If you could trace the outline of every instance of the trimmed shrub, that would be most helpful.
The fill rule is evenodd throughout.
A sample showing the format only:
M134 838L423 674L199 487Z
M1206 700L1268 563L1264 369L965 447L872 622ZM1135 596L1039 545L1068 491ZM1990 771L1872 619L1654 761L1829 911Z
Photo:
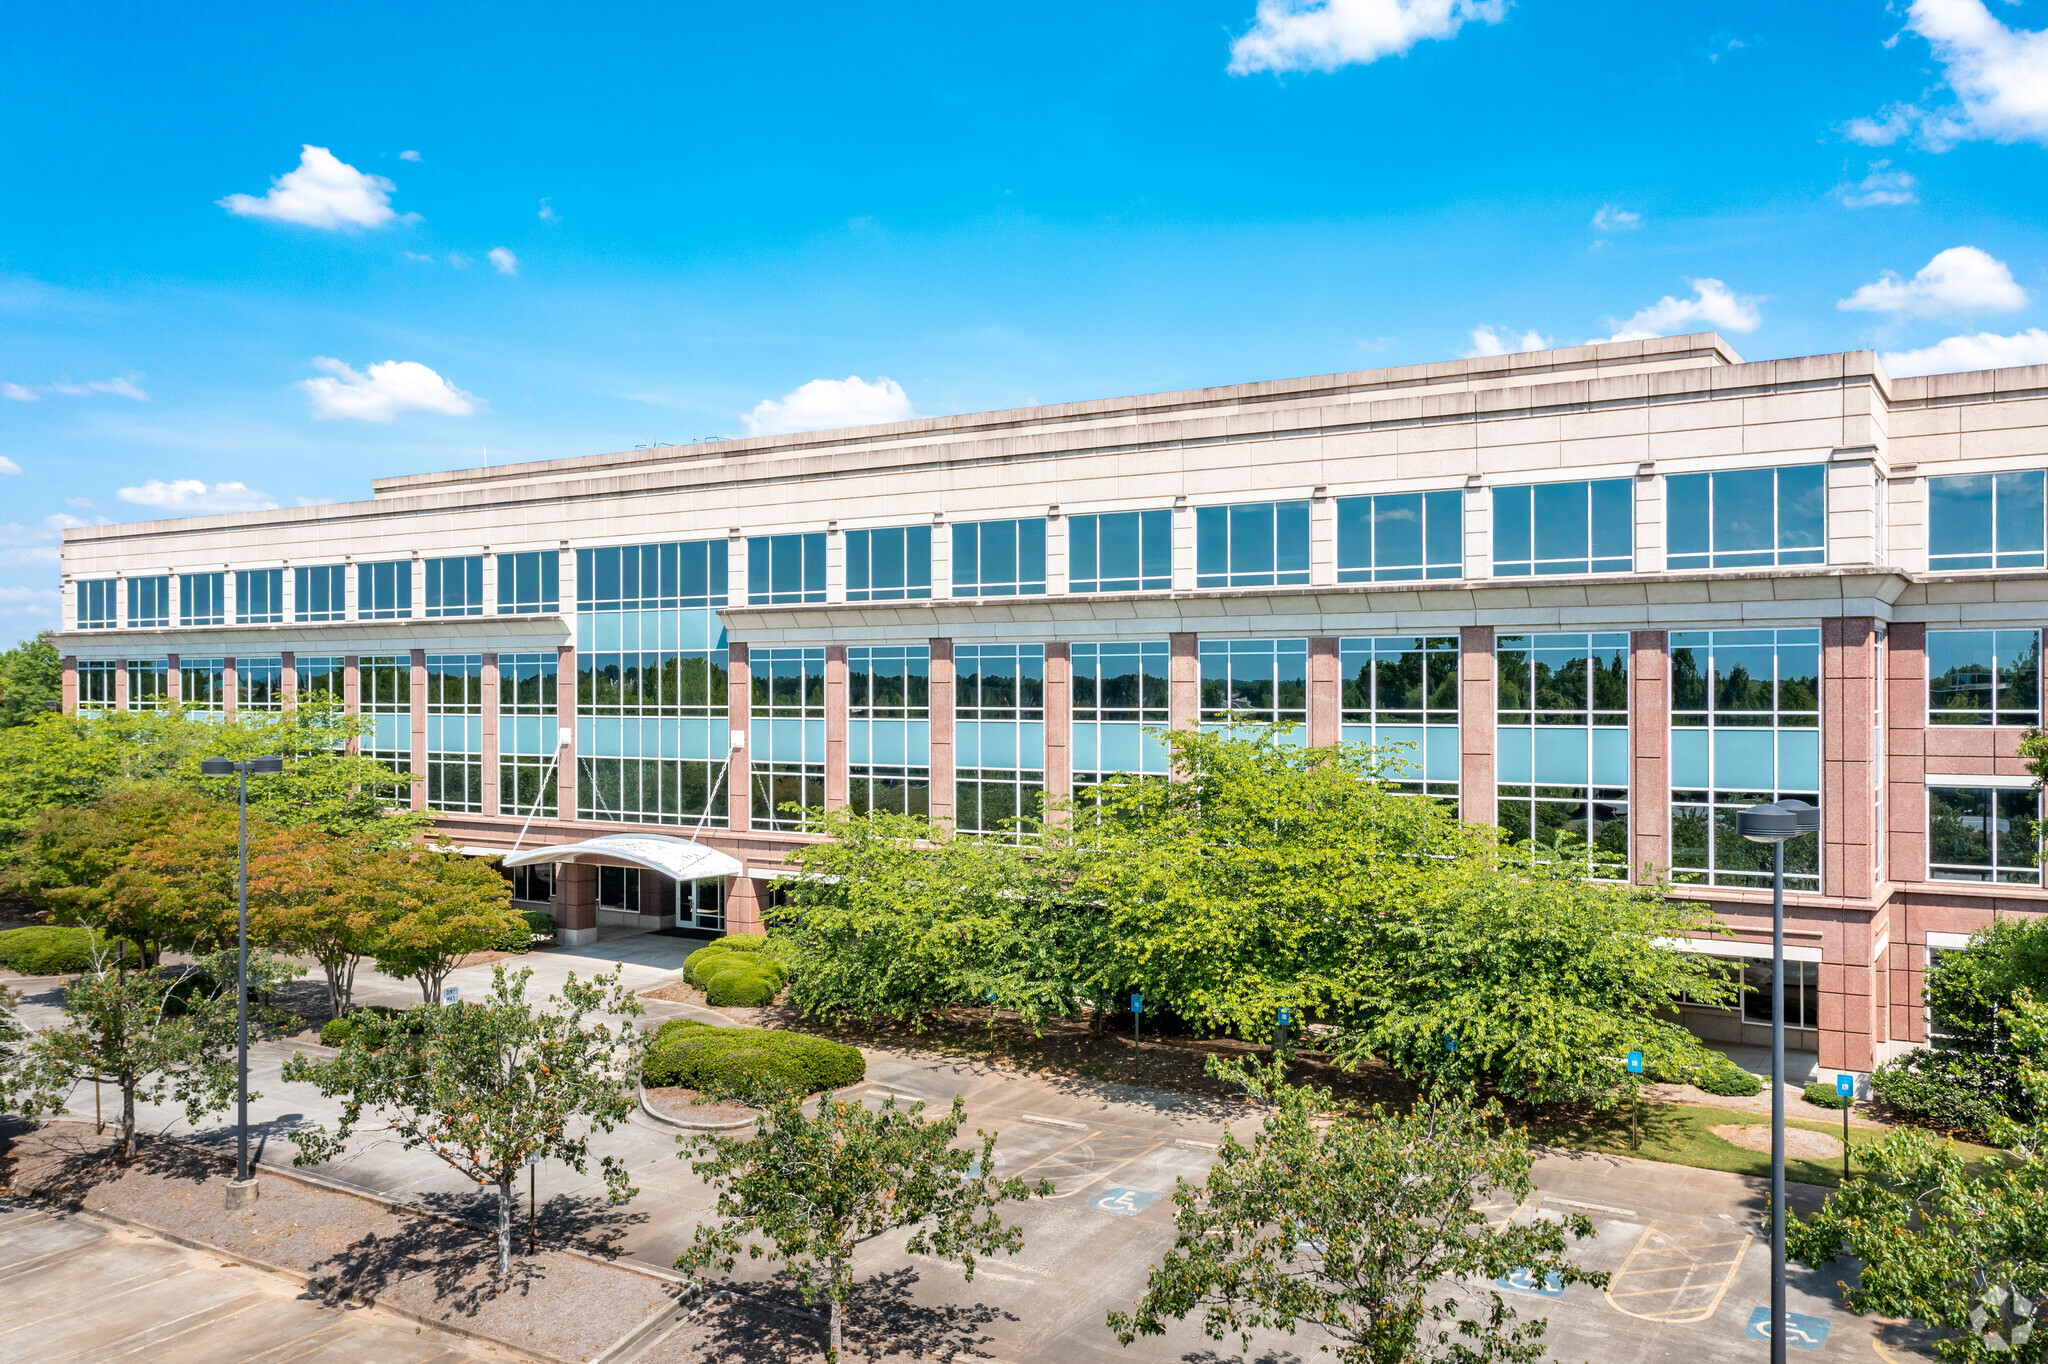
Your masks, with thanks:
M491 944L491 949L516 954L524 954L532 948L532 929L524 919L520 918L515 925L509 926L501 937Z
M369 1005L360 1005L351 1009L339 1018L333 1019L322 1026L319 1039L323 1045L340 1048L354 1035L365 1014L392 1018L402 1012L387 1006Z
M94 946L110 952L114 947L92 929L81 927L32 926L0 931L0 967L26 975L74 974L91 969ZM127 958L131 964L139 964L142 955L130 945Z
M708 1002L715 1006L757 1007L771 1002L786 982L788 974L765 938L749 935L727 935L690 954L684 965L684 980L705 991Z
M519 913L524 918L531 933L536 936L554 938L558 927L555 916L548 911L536 910L523 910Z
M2009 1065L2003 1058L1973 1053L1922 1048L1883 1064L1871 1074L1872 1093L1900 1120L1950 1133L1984 1137L2005 1112L2000 1093Z
M785 1091L803 1094L855 1084L865 1078L865 1060L856 1048L809 1035L769 1029L713 1027L693 1020L671 1020L656 1032L643 1061L642 1080L649 1087L676 1086L712 1093L745 1096Z
M1694 1083L1709 1094L1725 1097L1748 1097L1760 1093L1763 1086L1760 1078L1738 1066L1723 1053L1713 1052Z
M1806 1086L1802 1092L1804 1100L1810 1104L1828 1109L1839 1110L1848 1106L1851 1101L1837 1093L1834 1082L1830 1081L1817 1081Z

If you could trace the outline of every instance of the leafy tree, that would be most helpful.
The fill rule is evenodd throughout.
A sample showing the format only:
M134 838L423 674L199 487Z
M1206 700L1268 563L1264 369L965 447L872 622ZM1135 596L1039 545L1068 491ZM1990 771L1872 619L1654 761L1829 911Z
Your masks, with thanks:
M779 1259L796 1279L806 1303L824 1295L829 1304L829 1361L841 1357L844 1308L856 1284L852 1257L861 1242L896 1228L914 1228L905 1253L958 1262L971 1282L979 1256L1022 1249L1022 1231L1000 1220L1002 1203L1051 1194L1051 1185L993 1176L996 1134L978 1130L979 1150L952 1146L965 1122L965 1102L957 1096L946 1115L925 1119L922 1102L900 1111L893 1096L873 1110L827 1091L817 1101L816 1116L806 1115L801 1094L776 1094L748 1140L713 1133L692 1140L680 1154L698 1177L717 1190L718 1223L698 1223L692 1245L675 1262L678 1269L733 1268L743 1243L750 1258ZM758 1234L770 1243L767 1247L746 1239Z
M419 983L426 1003L437 1002L446 976L463 956L488 949L512 935L525 931L525 920L511 908L511 887L492 865L448 850L407 848L377 850L357 864L364 891L389 919L374 940L371 953L379 969L388 975L411 978Z
M186 1118L193 1124L228 1107L236 1093L234 996L201 990L181 997L175 988L198 968L175 972L129 970L103 957L66 991L67 1020L62 1026L41 1031L28 1042L24 1055L21 1111L30 1114L60 1110L73 1086L87 1080L115 1084L121 1096L123 1150L131 1160L137 1152L136 1102L160 1103L168 1095L184 1106Z
M1954 1364L2048 1360L2048 1332L2032 1319L2036 1306L2048 1298L2048 1124L2037 1119L2024 1125L2001 1119L1993 1135L2011 1146L2010 1157L1987 1160L1982 1173L1973 1177L1955 1146L1917 1128L1895 1127L1879 1142L1859 1149L1858 1169L1811 1220L1791 1219L1787 1250L1792 1259L1816 1268L1851 1255L1862 1263L1855 1284L1841 1283L1844 1302L1852 1310L1910 1319L1952 1334L1933 1343L1936 1354ZM2048 1007L2022 998L2012 1030L2038 1054L2048 1039ZM2040 1111L2048 1108L2048 1075L2031 1066L2024 1077Z
M284 1066L285 1081L313 1083L323 1095L343 1099L342 1117L332 1133L323 1128L293 1134L297 1165L318 1164L339 1156L367 1110L382 1115L406 1149L425 1148L464 1176L496 1190L498 1273L509 1274L514 1180L531 1159L550 1157L586 1174L592 1132L610 1132L634 1110L630 1087L638 1071L643 1038L630 1019L644 1009L621 981L620 969L582 982L572 974L560 990L560 1004L533 1004L524 997L531 969L509 974L499 966L489 996L474 1004L425 1004L391 1016L362 1012L335 1059L318 1061L296 1054ZM599 1164L612 1203L632 1195L624 1162L606 1155Z
M1925 996L1937 1046L1917 1050L1881 1065L1873 1075L1873 1088L1887 1106L1908 1120L1945 1130L1987 1134L2000 1116L2024 1122L2041 1115L2023 1079L2026 1067L2048 1062L2048 1052L2015 1031L2014 1022L2026 1016L2027 1001L2048 999L2048 921L2007 916L1974 935L1966 949L1944 953L1926 973Z
M1275 1105L1248 1149L1227 1132L1216 1164L1201 1187L1180 1180L1175 1193L1177 1237L1132 1312L1110 1312L1107 1324L1125 1346L1200 1309L1210 1339L1238 1333L1249 1351L1251 1331L1316 1325L1336 1339L1335 1355L1351 1364L1407 1364L1419 1360L1532 1361L1543 1357L1543 1320L1521 1325L1496 1291L1483 1318L1467 1317L1453 1287L1524 1270L1540 1281L1605 1285L1608 1275L1579 1269L1566 1256L1568 1241L1594 1235L1586 1216L1491 1226L1476 1205L1496 1194L1517 1205L1532 1193L1531 1157L1524 1132L1498 1128L1498 1113L1451 1100L1408 1115L1374 1109L1370 1117L1328 1116L1329 1091L1286 1084L1281 1064L1237 1068L1211 1062L1212 1073L1242 1082L1253 1099Z
M114 903L118 875L133 848L171 830L221 818L219 810L203 796L158 781L117 790L91 806L60 805L41 811L20 838L14 859L0 878L8 888L25 895L60 923L103 925L141 945L148 965L155 962L160 934L153 914L144 919L133 896L118 912Z
M45 711L47 703L60 701L62 694L62 662L54 644L52 632L45 631L0 653L0 729L25 725Z
M257 915L262 937L314 958L324 970L331 1016L339 1019L350 1007L354 975L361 961L373 953L383 932L401 910L380 897L377 883L365 877L365 865L376 861L379 853L362 838L340 839L315 830L278 830L251 842L250 887L252 914Z

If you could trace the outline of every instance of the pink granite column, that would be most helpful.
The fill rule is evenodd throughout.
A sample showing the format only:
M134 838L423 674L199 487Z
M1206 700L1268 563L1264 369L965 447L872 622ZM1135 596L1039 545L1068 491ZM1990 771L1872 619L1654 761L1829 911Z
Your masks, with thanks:
M427 731L426 701L427 679L424 649L413 649L410 654L411 766L413 777L411 784L411 808L417 812L426 809Z
M828 810L846 807L849 800L849 762L848 669L847 650L845 645L828 645L825 654L825 805Z
M176 653L167 654L165 705L177 705L182 700L182 679L180 665L180 655Z
M114 682L114 701L116 709L126 711L130 706L129 671L128 661L125 657L117 661Z
M1896 623L1889 628L1886 691L1887 759L1886 764L1886 868L1889 878L1903 883L1926 880L1927 818L1925 780L1928 764L1926 625L1918 623ZM1892 943L1893 950L1905 947L1902 921ZM1893 1036L1905 1036L1894 1027Z
M578 698L580 685L575 647L561 644L557 649L557 697L556 734L544 735L544 744L551 744L556 758L557 802L557 817L566 820L579 818L578 787L580 772L575 738ZM560 744L560 734L567 731L569 743Z
M359 669L360 659L358 655L344 655L343 661L342 691L344 714L357 717L361 712L361 690ZM350 737L346 751L353 755L360 752L360 737Z
M736 833L750 830L751 776L751 742L750 727L751 693L750 650L746 643L728 642L728 726L730 731L749 736L746 747L730 750L730 737L726 739L730 756L728 770L728 828ZM749 885L745 877L736 880L736 888ZM734 909L728 904L728 924L730 929Z
M1632 878L1641 881L1647 868L1667 869L1670 864L1669 634L1661 629L1632 631L1629 684L1631 761L1630 766L1630 831Z
M728 934L766 935L763 916L763 884L743 874L732 878L726 892L726 930Z
M1485 824L1496 823L1496 738L1497 722L1495 692L1496 664L1492 626L1467 626L1460 629L1459 689L1460 693L1460 816L1467 822Z
M1175 632L1169 635L1168 711L1170 729L1191 730L1199 728L1200 708L1200 668L1198 636L1194 633Z
M499 728L501 697L498 653L488 652L481 655L481 815L490 817L500 814L500 743Z
M68 715L77 713L79 695L78 672L78 658L74 655L63 655L61 662L61 708L63 713Z
M1072 678L1071 645L1063 641L1047 642L1044 686L1045 720L1044 788L1048 804L1070 797L1072 792Z
M289 712L296 708L298 686L297 681L296 656L294 651L284 651L281 655L281 669L279 685L282 693L280 700L282 710Z
M597 883L597 867L565 862L556 866L555 905L559 943L565 946L581 946L594 942L597 937L596 901Z
M1873 822L1876 812L1872 796L1876 775L1873 748L1873 719L1877 702L1873 658L1876 622L1869 617L1826 619L1822 624L1820 717L1821 721L1822 894L1853 900L1868 900L1873 886Z
M1342 680L1338 637L1323 636L1309 638L1307 712L1307 741L1311 746L1328 747L1338 744L1341 733L1342 697Z
M956 760L955 734L956 682L953 640L934 638L928 641L930 656L929 692L930 696L930 785L929 814L932 819L951 821L956 815L955 790Z
M238 709L238 661L235 656L223 657L221 678L223 717L225 721L233 721L236 717Z

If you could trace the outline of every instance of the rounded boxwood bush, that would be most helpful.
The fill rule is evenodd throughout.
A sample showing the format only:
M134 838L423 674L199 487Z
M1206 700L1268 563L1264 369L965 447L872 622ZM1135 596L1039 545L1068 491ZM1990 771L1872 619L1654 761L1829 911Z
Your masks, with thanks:
M26 975L74 974L91 969L94 947L110 953L114 946L92 929L81 927L32 926L0 931L0 967ZM139 962L141 954L130 945L126 959L132 964Z
M354 1035L365 1014L392 1018L401 1012L388 1006L358 1005L340 1017L331 1020L322 1026L320 1033L320 1041L323 1045L338 1048L344 1045Z
M1847 1107L1850 1101L1837 1093L1834 1082L1830 1081L1817 1081L1804 1087L1802 1093L1805 1101L1816 1106L1837 1110Z
M1702 1068L1697 1083L1698 1087L1711 1094L1724 1097L1749 1097L1760 1093L1763 1086L1759 1077L1741 1068L1723 1054L1715 1052Z
M770 1029L713 1027L693 1020L671 1020L657 1031L643 1060L642 1080L649 1087L676 1086L715 1093L757 1095L776 1090L805 1094L858 1083L865 1077L865 1060L856 1048L809 1035Z
M788 974L774 953L767 950L769 939L751 935L727 935L690 954L684 965L684 979L706 992L707 1002L715 1006L757 1007L771 1002L786 982Z
M1871 1075L1872 1091L1892 1115L1907 1122L1945 1132L1979 1136L1988 1134L2005 1111L1999 1097L1999 1058L1946 1050L1920 1049L1880 1065Z
M551 938L557 933L558 925L555 917L551 912L540 910L520 910L520 914L524 918L531 934Z

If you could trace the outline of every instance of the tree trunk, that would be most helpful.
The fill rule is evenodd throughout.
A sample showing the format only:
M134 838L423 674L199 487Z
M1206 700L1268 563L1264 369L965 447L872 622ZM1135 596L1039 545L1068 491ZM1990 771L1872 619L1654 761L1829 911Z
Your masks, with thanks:
M124 1159L132 1162L137 1154L137 1123L135 1107L135 1081L133 1077L123 1076L120 1081L123 1104L122 1122Z
M512 1176L506 1175L497 1184L498 1208L498 1271L501 1278L509 1275L511 1260L511 1244L514 1197L512 1187Z
M346 1010L347 988L342 984L341 973L343 967L339 964L323 962L329 992L331 1017L339 1019Z
M841 1356L842 1340L842 1302L836 1289L830 1297L829 1324L829 1348L827 1358L828 1364L838 1364Z

